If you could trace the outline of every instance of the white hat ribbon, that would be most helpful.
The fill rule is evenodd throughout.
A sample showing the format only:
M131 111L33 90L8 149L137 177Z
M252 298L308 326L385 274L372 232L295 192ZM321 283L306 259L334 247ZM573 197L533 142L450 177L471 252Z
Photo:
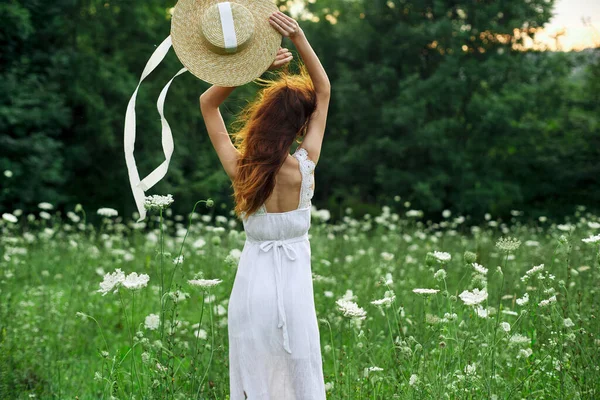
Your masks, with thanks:
M166 175L174 147L173 139L171 129L164 115L164 105L167 93L172 81L181 74L187 71L185 67L178 71L169 82L165 85L160 94L157 103L157 108L161 118L162 130L162 145L165 156L165 160L158 167L142 180L140 179L133 153L135 144L136 132L136 121L135 106L137 94L142 81L157 67L164 58L172 44L170 34L158 47L147 62L138 84L128 104L125 120L124 133L124 148L126 161L130 183L136 204L140 217L137 222L143 221L146 216L146 211L144 207L145 193Z
M222 28L225 50L229 52L233 53L237 51L237 39L234 27L233 15L232 13L231 4L228 2L220 2L218 6Z

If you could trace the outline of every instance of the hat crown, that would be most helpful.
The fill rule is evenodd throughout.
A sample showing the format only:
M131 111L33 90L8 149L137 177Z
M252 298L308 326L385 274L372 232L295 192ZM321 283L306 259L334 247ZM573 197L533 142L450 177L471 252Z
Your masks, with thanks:
M214 4L206 9L200 21L202 35L209 49L218 54L229 54L236 53L243 49L250 42L254 32L254 18L251 12L241 4L232 2L222 2Z

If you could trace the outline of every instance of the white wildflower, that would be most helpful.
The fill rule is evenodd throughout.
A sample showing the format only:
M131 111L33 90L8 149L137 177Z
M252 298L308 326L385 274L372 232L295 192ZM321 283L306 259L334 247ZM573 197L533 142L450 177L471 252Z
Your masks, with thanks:
M47 202L42 202L38 204L38 207L43 210L51 210L55 207L53 205Z
M502 329L506 332L510 332L511 328L510 324L507 322L501 322L500 325Z
M480 291L480 290L476 288L471 292L466 290L462 292L459 296L463 302L467 305L475 305L480 303L487 299L488 295L487 291L484 289Z
M488 271L488 269L483 267L483 266L477 263L472 263L473 268L478 272L484 275L486 275Z
M121 269L116 269L114 273L109 273L104 276L104 280L100 284L101 289L96 291L103 293L103 296L114 289L115 294L117 290L120 285L125 279L125 275Z
M2 217L5 221L13 223L17 223L18 220L17 217L12 214L8 213L4 213L3 212Z
M532 355L533 352L532 349L528 348L527 349L523 349L519 350L519 352L516 357L517 359L522 358L527 358Z
M509 237L503 238L505 237L500 237L496 243L496 247L502 251L507 253L513 251L517 250L520 246L521 242L518 239Z
M555 294L548 299L546 300L542 300L539 304L540 307L545 307L557 301L556 296Z
M528 303L529 299L529 294L527 293L525 293L522 298L516 299L516 303L521 306L522 306Z
M543 270L544 268L544 264L540 264L540 265L534 267L527 271L523 277L521 277L521 281L525 282L528 278L532 276L537 272L539 272Z
M355 318L361 320L366 318L366 312L363 308L359 307L356 303L342 298L337 300L336 303L338 305L338 309L343 312L343 315L348 317Z
M440 291L438 290L440 289L433 289L421 288L420 288L413 289L413 292L419 294L434 294Z
M480 306L482 305L478 305L478 306L475 311L476 311L477 315L482 318L487 318L489 315L489 310L482 307Z
M411 386L415 386L418 382L418 376L416 374L412 374L410 377L409 381L409 385Z
M181 255L173 259L173 263L176 265L181 264L183 263L184 257L185 256Z
M383 368L382 368L374 366L372 367L364 368L363 375L366 379L368 377L370 372L378 372L383 371Z
M145 325L146 329L153 330L157 329L158 328L160 323L160 319L158 315L154 314L149 314L145 319Z
M384 306L389 307L395 299L396 297L393 291L390 290L385 292L384 298L377 300L371 301L371 304L373 304L377 306Z
M451 257L451 255L450 254L446 252L435 251L434 250L433 255L438 261L439 262L443 263L444 262L450 261Z
M513 335L512 335L509 340L509 343L514 344L529 344L531 341L531 339L526 336L517 333Z
M135 290L140 289L147 286L149 279L149 275L145 274L137 274L136 272L132 272L123 280L122 285L126 288L131 290Z
M144 207L149 210L158 210L167 208L174 201L172 196L173 195L169 194L165 196L160 195L156 195L146 196L145 199Z
M102 216L109 217L118 216L118 211L114 209L110 208L100 208L97 210L97 214Z
M470 363L465 366L464 371L466 375L474 375L476 372L476 364L475 364Z
M600 234L596 235L594 235L589 237L585 239L582 239L583 242L588 243L595 243L600 242Z
M203 340L207 339L207 331L203 329L199 329L195 331L194 332L194 336L198 338Z
M188 280L188 283L191 285L200 287L205 288L207 288L215 286L221 283L223 281L219 279L195 279L193 280Z
M567 327L573 327L574 325L574 324L571 319L572 318L565 318L564 321L564 326Z

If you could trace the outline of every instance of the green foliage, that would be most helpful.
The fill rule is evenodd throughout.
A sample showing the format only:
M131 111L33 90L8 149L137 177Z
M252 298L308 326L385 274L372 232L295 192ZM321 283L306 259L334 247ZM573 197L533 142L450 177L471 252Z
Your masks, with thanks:
M330 76L333 92L323 155L316 173L315 205L337 211L349 206L366 211L399 195L436 220L446 207L479 218L487 212L506 217L512 208L528 211L530 215L565 215L578 203L596 208L600 198L598 160L600 84L598 51L576 54L513 51L511 44L521 45L530 28L540 27L550 18L553 1L529 1L368 0L306 2L306 7L319 21L300 21ZM0 33L2 43L0 93L0 171L12 170L12 179L1 178L0 203L3 208L32 208L40 201L49 201L63 208L82 202L91 207L112 206L128 214L134 210L124 159L122 140L125 109L145 64L155 47L170 33L169 10L176 2L83 1L61 0L45 4L38 0L9 1L0 5L4 20ZM175 151L167 177L150 192L172 193L182 207L188 208L200 197L211 195L227 209L232 205L230 183L208 139L198 108L198 97L208 85L186 73L172 84L165 111L175 137ZM141 87L137 103L138 130L135 157L142 177L162 162L159 116L154 106L160 89L181 66L173 51ZM238 88L221 112L228 123L257 90L256 84Z

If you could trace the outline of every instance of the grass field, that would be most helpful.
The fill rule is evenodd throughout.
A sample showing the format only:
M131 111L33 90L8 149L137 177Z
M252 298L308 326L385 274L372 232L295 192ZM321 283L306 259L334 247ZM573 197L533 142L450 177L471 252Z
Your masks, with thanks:
M356 218L349 208L339 223L331 223L328 211L314 209L311 229L312 271L328 399L600 399L599 249L600 218L581 207L563 222L539 218L525 225L526 216L515 210L511 221L499 221L489 214L483 224L471 225L468 218L445 212L442 223L426 223L419 212L400 202L382 208L380 214ZM229 399L227 328L227 304L245 237L239 219L213 216L214 208L200 201L189 216L173 215L170 208L151 211L143 224L114 215L111 209L101 209L102 225L93 228L81 207L60 216L49 203L41 203L37 213L26 215L18 210L4 214L0 224L0 399Z

